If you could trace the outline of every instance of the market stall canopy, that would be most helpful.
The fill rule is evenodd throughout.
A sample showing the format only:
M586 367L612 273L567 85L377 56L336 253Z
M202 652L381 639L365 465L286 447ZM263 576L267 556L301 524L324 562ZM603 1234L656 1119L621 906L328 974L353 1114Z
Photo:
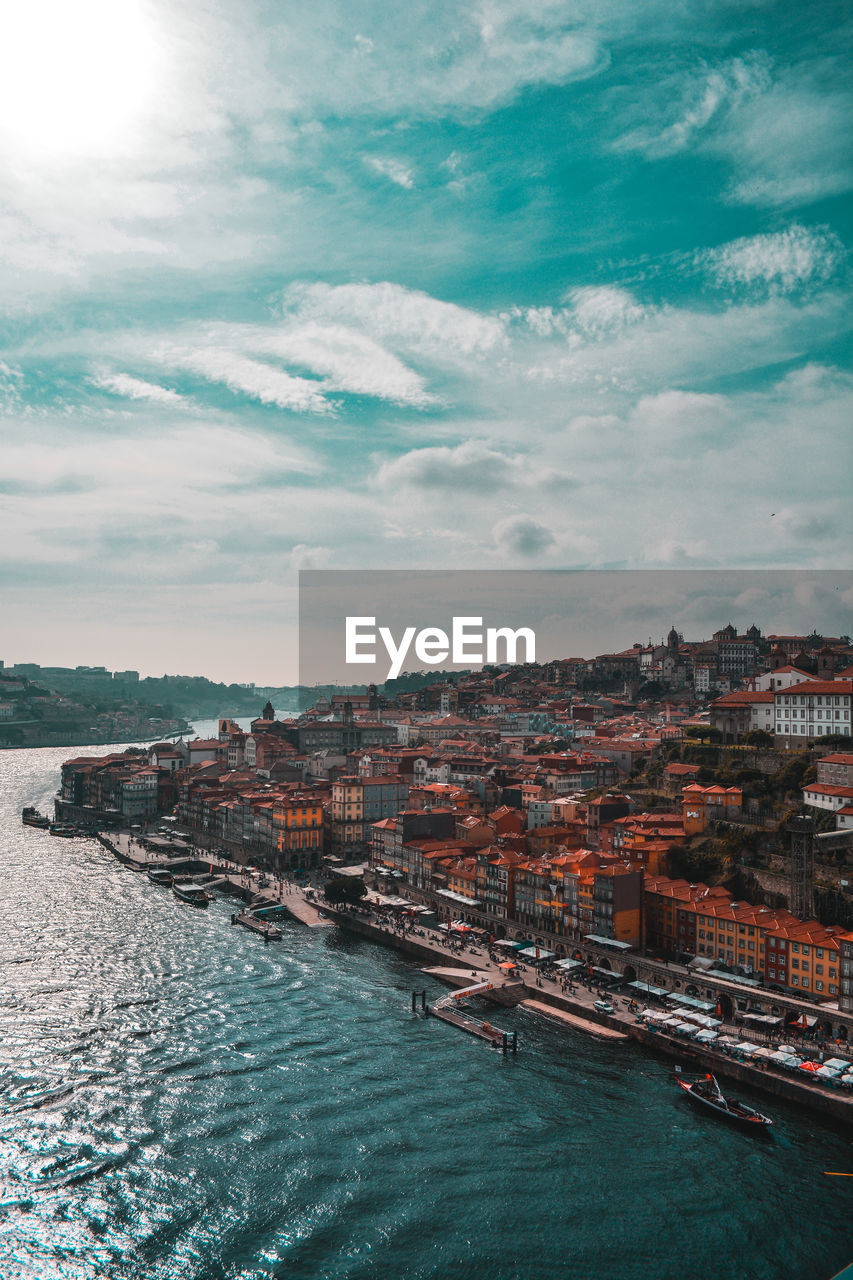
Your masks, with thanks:
M711 1002L701 1000L685 994L684 993L667 993L669 999L674 1003L680 1004L699 1011L708 1013L716 1011L717 1005Z
M530 946L523 950L519 951L519 955L527 959L534 960L544 960L552 958L555 954L554 952L541 947Z
M638 981L634 981L627 984L629 988L643 994L659 998L663 997L669 994L667 989L657 987L645 982Z

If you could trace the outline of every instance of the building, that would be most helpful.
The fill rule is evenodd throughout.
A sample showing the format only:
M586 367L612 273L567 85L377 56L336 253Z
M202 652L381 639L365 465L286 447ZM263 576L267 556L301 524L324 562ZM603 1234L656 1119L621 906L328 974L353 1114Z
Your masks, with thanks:
M760 730L772 735L775 729L775 716L774 693L769 691L735 691L727 694L713 702L710 709L710 724L720 732L724 742L737 742L749 732Z
M715 823L721 821L738 821L742 816L743 793L741 788L733 787L725 788L719 785L704 787L695 782L682 788L682 822L685 834L689 836L705 832Z
M818 783L848 787L853 787L853 753L835 753L823 757L817 761L816 770Z
M817 920L802 921L786 910L735 901L723 886L710 887L662 877L647 877L644 894L646 945L660 947L669 953L686 952L716 961L720 965L760 976L769 984L817 1000L835 1001L839 995L839 968L840 938L847 936L838 927L821 925Z
M781 749L804 749L813 739L835 734L851 736L851 699L853 695L853 680L818 681L810 680L774 692L775 745Z
M318 865L323 855L324 825L324 814L320 795L311 792L282 795L273 799L271 803L272 840L277 856L278 870L288 870L310 868Z
M398 776L361 777L349 775L332 782L331 801L329 808L329 853L354 860L368 857L372 824L394 816L407 804L409 785Z

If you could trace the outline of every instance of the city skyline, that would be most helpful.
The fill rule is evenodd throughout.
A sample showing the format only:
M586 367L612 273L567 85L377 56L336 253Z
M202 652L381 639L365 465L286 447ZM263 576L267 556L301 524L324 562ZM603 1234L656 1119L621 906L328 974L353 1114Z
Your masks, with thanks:
M301 568L835 569L850 563L849 191L850 19L840 5L647 5L532 2L389 9L327 0L303 12L259 6L85 2L71 21L49 3L10 18L0 62L4 186L2 254L3 656L46 663L59 652L122 669L200 671L215 679L296 682L296 572Z

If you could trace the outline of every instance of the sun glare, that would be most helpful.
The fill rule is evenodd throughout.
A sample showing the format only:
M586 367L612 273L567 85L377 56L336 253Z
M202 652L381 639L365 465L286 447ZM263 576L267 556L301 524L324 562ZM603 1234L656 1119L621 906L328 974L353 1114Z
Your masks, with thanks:
M153 99L157 76L157 53L152 22L140 0L5 0L0 10L0 134L7 146L32 158L95 155L120 151Z

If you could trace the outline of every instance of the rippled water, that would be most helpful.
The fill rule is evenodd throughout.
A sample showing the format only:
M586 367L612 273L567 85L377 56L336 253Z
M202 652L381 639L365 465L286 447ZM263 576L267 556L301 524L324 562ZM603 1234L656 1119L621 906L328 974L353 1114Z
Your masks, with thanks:
M410 1016L410 991L424 982L413 965L390 951L329 931L286 925L283 944L269 945L229 924L231 902L197 911L119 864L94 841L61 841L19 824L23 804L49 805L63 750L0 752L0 837L5 895L0 957L0 1159L0 1276L72 1280L195 1280L267 1277L514 1280L747 1280L826 1280L852 1257L853 1179L826 1178L824 1169L853 1170L847 1139L775 1102L765 1104L779 1122L771 1140L740 1133L692 1111L667 1080L668 1066L632 1045L605 1043L552 1027L521 1011L501 1014L501 1024L520 1028L521 1052L508 1061L446 1025Z

